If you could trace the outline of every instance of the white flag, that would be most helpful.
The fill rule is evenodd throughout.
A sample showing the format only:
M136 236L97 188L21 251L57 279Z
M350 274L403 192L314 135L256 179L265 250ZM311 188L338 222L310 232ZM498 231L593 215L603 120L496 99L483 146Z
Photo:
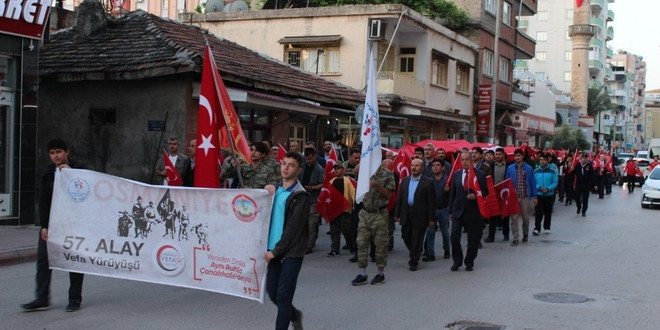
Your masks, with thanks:
M377 170L381 164L382 160L381 145L381 139L379 122L378 101L375 80L375 68L373 56L373 50L371 50L369 58L369 64L367 90L364 111L361 128L361 136L360 138L362 145L356 193L356 203L362 202L364 196L369 190L371 177Z

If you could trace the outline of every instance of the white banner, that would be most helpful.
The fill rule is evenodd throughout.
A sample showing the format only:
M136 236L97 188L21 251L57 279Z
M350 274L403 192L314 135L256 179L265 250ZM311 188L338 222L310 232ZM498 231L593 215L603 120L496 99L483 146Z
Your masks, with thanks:
M267 265L263 257L266 249L272 203L272 196L262 189L198 189L178 187L154 186L88 170L65 169L56 173L54 186L49 228L48 251L50 267L56 269L212 291L264 302L264 283Z

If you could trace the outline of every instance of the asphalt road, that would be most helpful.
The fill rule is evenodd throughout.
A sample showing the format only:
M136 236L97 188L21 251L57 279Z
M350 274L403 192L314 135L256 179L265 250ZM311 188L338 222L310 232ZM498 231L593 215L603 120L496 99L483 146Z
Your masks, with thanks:
M660 323L659 247L660 225L660 210L640 208L641 188L631 194L615 185L613 194L600 201L592 194L586 219L575 214L575 207L556 204L551 235L530 236L530 242L513 248L498 235L495 243L485 243L477 258L474 272L450 272L451 261L442 259L422 264L418 272L409 272L407 265L407 251L398 237L385 269L386 283L379 286L352 287L349 282L357 275L357 266L348 262L348 252L333 258L326 257L330 243L327 225L322 225L316 251L305 258L294 302L304 313L305 329L440 329L448 326L457 329L480 325L489 325L509 329L656 329ZM268 301L264 304L214 293L147 283L91 276L85 278L82 311L66 314L68 278L64 272L54 271L52 310L25 314L18 306L33 299L35 268L33 262L0 268L0 329L272 329L277 309ZM556 303L537 300L535 295L584 300L578 303ZM370 280L375 273L375 266L371 263L368 270ZM442 251L438 234L435 249Z

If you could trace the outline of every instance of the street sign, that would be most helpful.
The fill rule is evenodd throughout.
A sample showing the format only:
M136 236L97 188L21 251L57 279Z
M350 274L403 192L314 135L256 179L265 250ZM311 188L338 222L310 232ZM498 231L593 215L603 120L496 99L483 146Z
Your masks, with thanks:
M165 131L166 129L166 121L162 120L149 120L148 123L148 131Z

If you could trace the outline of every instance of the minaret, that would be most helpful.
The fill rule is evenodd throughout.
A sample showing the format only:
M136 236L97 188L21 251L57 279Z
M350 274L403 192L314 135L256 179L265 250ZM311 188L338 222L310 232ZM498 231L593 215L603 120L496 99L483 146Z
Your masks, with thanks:
M590 24L590 0L576 0L573 18L573 25L569 26L569 36L572 41L572 67L571 90L571 100L580 106L580 116L587 116L588 89L589 77L589 43L595 32L595 27Z

